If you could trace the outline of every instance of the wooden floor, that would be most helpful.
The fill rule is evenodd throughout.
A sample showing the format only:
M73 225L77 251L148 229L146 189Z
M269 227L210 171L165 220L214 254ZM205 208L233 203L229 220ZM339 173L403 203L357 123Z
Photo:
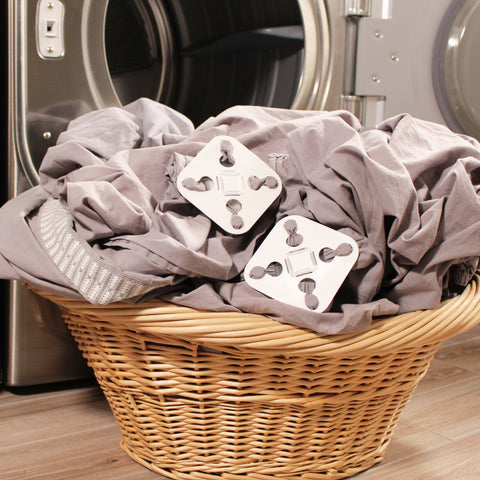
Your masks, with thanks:
M137 464L123 453L119 446L120 435L109 409L98 388L93 385L78 386L74 388L40 393L0 391L0 480L159 480L163 478ZM379 465L355 477L356 480L480 480L480 327L444 343L402 416L384 461Z

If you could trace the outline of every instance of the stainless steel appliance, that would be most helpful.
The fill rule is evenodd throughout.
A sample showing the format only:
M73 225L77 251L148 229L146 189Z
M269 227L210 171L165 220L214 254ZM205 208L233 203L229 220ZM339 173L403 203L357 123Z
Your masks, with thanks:
M38 168L45 152L72 118L93 109L124 104L141 96L157 99L182 111L197 123L231 105L242 103L272 105L288 108L294 103L302 76L303 44L302 10L295 0L188 1L182 0L9 0L9 194L13 196L38 183ZM88 372L60 318L56 307L13 281L10 290L5 383L11 387L54 382L84 377Z
M480 137L480 95L476 86L479 66L475 47L479 46L480 1L474 0L283 0L8 0L8 189L11 197L38 183L38 168L44 154L71 119L85 112L106 106L121 105L141 96L152 98L176 108L198 123L234 104L253 104L302 109L349 109L361 119L365 126L374 126L386 117L405 111L428 120L446 123L455 130ZM84 377L88 372L54 306L14 282L9 287L9 312L1 347L5 350L4 381L9 386L40 384Z
M0 124L0 154L4 161L0 162L0 204L3 204L7 198L8 181L7 148L7 127L8 123L7 114L7 101L8 93L6 88L0 98L0 110L2 113ZM0 280L0 386L3 381L4 368L6 353L6 343L2 340L7 337L6 323L6 319L8 315L8 282L5 280ZM3 79L7 77L7 52L4 46L0 60L0 71ZM0 36L0 40L5 47L8 43L8 37L4 19L4 27ZM7 19L7 5L5 2L0 5L0 18Z

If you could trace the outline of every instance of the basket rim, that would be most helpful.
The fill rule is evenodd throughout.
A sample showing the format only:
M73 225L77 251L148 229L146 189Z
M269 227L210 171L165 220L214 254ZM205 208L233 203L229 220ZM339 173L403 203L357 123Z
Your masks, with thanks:
M470 329L480 323L480 277L478 272L461 294L443 302L434 309L415 311L376 320L363 332L338 335L323 335L308 329L277 321L264 315L239 312L213 312L177 305L160 300L152 299L138 304L114 303L107 305L94 305L84 300L72 299L41 291L34 291L73 314L86 315L92 319L104 321L149 334L182 338L190 342L214 348L225 347L251 351L277 351L283 354L314 354L347 355L351 352L381 352L437 343Z

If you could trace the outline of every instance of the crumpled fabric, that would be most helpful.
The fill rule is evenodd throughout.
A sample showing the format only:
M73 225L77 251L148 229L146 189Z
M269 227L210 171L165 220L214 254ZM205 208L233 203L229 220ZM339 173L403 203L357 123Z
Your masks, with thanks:
M124 300L139 301L153 296L198 309L255 312L327 335L363 331L377 317L434 307L466 285L475 271L480 253L480 144L472 138L453 133L444 126L401 115L388 119L375 129L363 131L357 119L347 111L303 111L247 106L233 107L195 127L185 116L163 105L143 98L121 108L107 108L86 114L72 121L45 156L40 169L41 184L14 198L0 209L0 277L25 281L36 288L76 298L80 296L70 280L61 273L42 243L39 217L46 202L55 198L71 216L76 237L105 265L147 285L149 291ZM351 236L359 244L359 258L327 311L320 313L297 308L267 297L248 286L242 276L243 269L264 237L279 219L295 213ZM181 196L174 183L178 174L213 137L224 134L234 137L277 171L283 182L283 192L248 233L235 236L226 233Z

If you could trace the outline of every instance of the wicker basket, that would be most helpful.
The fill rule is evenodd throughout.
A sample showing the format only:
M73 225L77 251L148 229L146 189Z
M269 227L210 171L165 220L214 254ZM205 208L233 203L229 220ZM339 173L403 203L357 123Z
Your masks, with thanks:
M461 295L444 303L435 310L415 312L379 321L361 334L326 337L257 315L206 312L154 301L136 305L116 304L104 307L44 294L65 309L65 319L105 394L122 432L121 446L133 459L153 471L171 478L196 480L335 479L353 475L381 461L400 414L443 340L471 328L480 321L479 280L477 276Z

